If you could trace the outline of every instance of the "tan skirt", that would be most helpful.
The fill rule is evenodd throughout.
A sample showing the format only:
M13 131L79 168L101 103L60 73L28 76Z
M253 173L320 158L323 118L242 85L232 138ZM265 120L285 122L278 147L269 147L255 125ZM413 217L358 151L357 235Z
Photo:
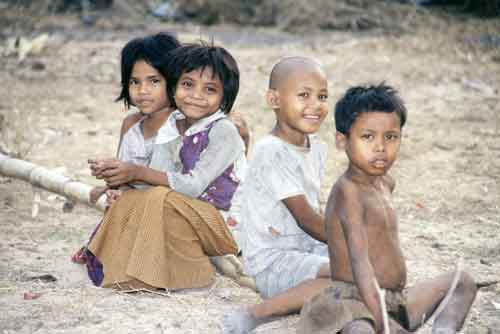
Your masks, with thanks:
M101 226L89 245L89 249L103 265L104 277L101 286L126 289L153 288L175 289L204 287L212 284L215 270L207 257L237 253L237 245L218 210L209 203L188 197L165 187L157 187L146 190L128 190L107 210Z

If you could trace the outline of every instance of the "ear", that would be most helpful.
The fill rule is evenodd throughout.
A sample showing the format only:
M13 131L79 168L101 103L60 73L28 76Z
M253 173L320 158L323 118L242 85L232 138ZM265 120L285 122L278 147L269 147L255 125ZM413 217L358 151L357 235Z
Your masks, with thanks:
M346 139L347 141L346 135L341 133L337 131L335 136L335 140L337 149L341 150L345 150L346 146Z
M278 109L279 109L280 105L279 93L277 90L273 89L268 89L266 96L267 103L273 110Z

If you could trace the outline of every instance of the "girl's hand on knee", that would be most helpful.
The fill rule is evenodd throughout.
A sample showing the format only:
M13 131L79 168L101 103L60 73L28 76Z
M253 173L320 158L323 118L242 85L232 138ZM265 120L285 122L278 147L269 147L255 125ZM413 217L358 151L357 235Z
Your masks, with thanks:
M101 195L102 195L106 192L107 188L105 187L95 187L91 189L89 197L90 203L94 204L97 203L97 202Z
M107 191L106 189L106 194L107 198L106 199L106 203L109 207L110 206L121 196L123 192L121 190L115 189L108 189Z

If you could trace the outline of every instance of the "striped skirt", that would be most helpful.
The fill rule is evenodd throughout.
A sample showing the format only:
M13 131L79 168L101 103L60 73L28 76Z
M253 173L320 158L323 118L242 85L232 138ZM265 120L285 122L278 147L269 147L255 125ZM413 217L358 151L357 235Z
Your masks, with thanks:
M238 248L223 218L215 207L206 202L188 197L165 187L155 187L147 190L128 190L107 210L102 223L88 247L102 265L104 275L100 286L127 289L154 288L174 289L203 287L210 285L213 281L215 270L208 257L237 253Z

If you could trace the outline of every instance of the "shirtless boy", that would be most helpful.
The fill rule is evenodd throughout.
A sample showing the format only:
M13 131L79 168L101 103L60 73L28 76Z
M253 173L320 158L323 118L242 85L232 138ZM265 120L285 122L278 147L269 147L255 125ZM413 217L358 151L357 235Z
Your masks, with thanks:
M432 330L433 334L456 333L462 326L476 295L476 286L472 278L465 272L458 273L458 283L455 289L451 288L455 273L451 272L406 288L407 271L399 240L397 217L390 201L396 182L386 174L396 159L399 150L407 112L403 102L392 87L383 85L350 88L335 107L336 143L338 147L345 150L349 160L349 167L333 186L327 205L325 217L330 254L332 285L321 296L317 296L304 308L299 331L313 332L309 328L328 328L328 332L357 333L384 333L383 315L378 285L385 290L387 310L392 318L390 322L391 333L404 333L415 330L432 315L450 288L451 297L435 319ZM320 312L326 308L333 313L328 321L317 323L311 315ZM344 314L347 307L354 316L350 318L338 319L340 314Z

